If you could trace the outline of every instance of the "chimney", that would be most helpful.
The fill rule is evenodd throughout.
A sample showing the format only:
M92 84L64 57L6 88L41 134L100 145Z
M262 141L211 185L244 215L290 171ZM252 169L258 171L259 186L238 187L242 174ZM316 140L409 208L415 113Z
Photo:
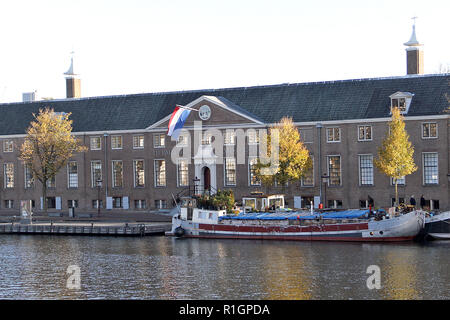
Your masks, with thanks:
M81 96L81 85L79 77L78 79L78 74L74 73L73 57L74 53L75 52L72 52L71 61L70 67L69 67L68 71L63 74L66 75L66 97L69 98L80 98Z
M416 38L415 27L415 21L416 17L413 18L414 21L412 33L410 40L403 44L408 47L406 48L407 66L407 75L416 74L424 74L424 57L422 47L423 45L419 43Z
M25 102L31 102L39 100L38 97L36 89L35 91L31 92L26 92L22 93L22 101Z

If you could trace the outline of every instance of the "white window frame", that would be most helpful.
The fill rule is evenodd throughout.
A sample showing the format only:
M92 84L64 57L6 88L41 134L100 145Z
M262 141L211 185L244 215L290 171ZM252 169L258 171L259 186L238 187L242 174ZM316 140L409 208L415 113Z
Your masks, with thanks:
M153 147L156 148L165 148L165 142L166 138L164 133L156 133L158 134L153 134ZM155 144L155 138L158 137L158 144ZM163 136L163 139L161 139L161 136ZM161 143L162 140L162 145Z
M181 147L186 146L188 145L189 133L181 133L178 137L177 139L176 146Z
M312 168L312 184L310 185L306 185L305 186L303 177L302 175L301 182L301 187L306 187L306 188L310 187L314 187L315 185L315 175L314 156L309 156L311 157L312 165L311 170Z
M341 128L339 127L327 127L326 130L327 143L337 143L341 142ZM335 129L338 129L339 139L337 140L335 140ZM332 135L333 140L330 140L329 130L332 129L333 129L333 137Z
M34 187L34 181L32 171L30 166L26 164L24 164L24 188L26 189L30 189ZM27 180L28 176L27 172L31 176L29 181Z
M358 165L359 181L359 186L373 186L374 184L374 170L373 155L371 154L358 154L358 161L359 167ZM372 170L371 178L371 182L370 184L366 183L363 184L362 181L362 173L361 168L362 170L361 163L361 158L368 156L371 158L371 172ZM370 167L363 167L368 169Z
M69 161L67 164L67 188L70 189L74 189L79 187L78 170L78 165L77 161ZM70 171L70 164L75 162L77 170L76 175L76 186L71 186Z
M112 135L111 138L111 149L114 150L119 150L123 148L123 139L122 135ZM118 146L114 146L114 142L116 138L120 138L120 147Z
M137 209L146 209L147 207L147 201L144 199L134 199L134 208ZM140 205L136 206L136 204L137 203Z
M397 185L400 186L405 186L406 184L406 176L402 176L404 177L397 179ZM391 185L394 186L394 182L392 177L391 176L390 181Z
M133 180L134 178L133 184L135 188L144 188L145 186L145 160L143 159L134 159L133 162ZM137 178L136 164L138 161L142 161L143 165L143 178L144 182L142 186L141 185L137 185L137 181L136 176Z
M111 166L112 178L111 182L112 188L123 188L124 184L124 172L123 161L121 160L111 160ZM114 163L116 162L120 162L121 164L121 185L116 185L114 174Z
M3 152L6 153L10 153L14 152L14 141L12 140L4 140L3 143Z
M133 149L144 149L145 143L145 138L144 134L136 134L138 135L133 135ZM138 145L135 144L136 140L137 138ZM142 139L142 146L140 145L141 141Z
M342 156L338 154L334 154L336 155L328 155L326 156L327 162L327 174L329 178L328 179L327 186L330 186L335 187L342 186L343 182L342 163ZM338 185L337 184L333 185L330 184L331 179L330 174L330 169L329 158L331 157L339 157L340 161L339 175L340 179L340 184Z
M167 163L166 159L154 159L153 163L154 165L154 186L158 188L166 187L167 185ZM158 185L157 182L158 181L157 176L156 170L157 168L157 161L164 161L164 184Z
M259 133L260 130L250 128L246 130L246 134L248 143L248 145L258 145L260 141L259 140L260 138Z
M228 187L237 185L237 171L236 158L232 157L228 157L223 160L225 160L224 163L224 186ZM227 174L227 164L228 160L234 160L234 168L235 174L234 172L235 180L234 184L230 183L228 183Z
M189 163L188 159L183 158L179 158L177 162L177 187L184 187L189 186ZM187 172L187 184L181 184L180 181L180 163L182 162L186 162Z
M357 135L358 141L364 142L365 141L372 141L373 139L373 127L370 125L358 125L357 128ZM362 139L360 139L360 135L359 135L361 126L362 127L364 128L364 138ZM367 131L366 133L367 128L370 128L370 139L365 139Z
M255 160L257 161L258 159L258 157L249 157L248 160L248 186L261 186L261 179L257 179L259 180L259 183L257 183L253 184L252 181L251 167L252 163L251 162ZM255 165L257 162L254 164Z
M102 141L101 136L93 136L91 137L90 138L90 150L101 150L102 148ZM93 148L93 143L92 143L94 139L98 139L99 141L99 147L97 147L97 146Z
M94 176L93 164L95 163L99 163L100 165L100 175L99 180L102 180L103 172L102 164L101 160L91 160L91 188L97 188L97 181Z
M236 143L236 134L235 130L226 129L224 133L224 145L235 145Z
M6 162L8 163L4 163L4 188L7 189L13 189L15 186L15 172L14 163L10 162ZM9 186L8 185L8 178L7 169L8 165L11 165L12 167L12 179L9 181L13 183Z
M423 122L421 125L421 135L422 139L437 139L438 137L438 123L436 122ZM429 125L431 124L435 124L436 126L436 136L432 136L426 137L423 135L424 131L423 129L424 125Z
M423 181L423 185L439 185L439 157L438 152L423 152L422 155L422 163ZM427 183L425 179L425 155L428 154L435 154L436 156L436 168L437 174L436 183Z

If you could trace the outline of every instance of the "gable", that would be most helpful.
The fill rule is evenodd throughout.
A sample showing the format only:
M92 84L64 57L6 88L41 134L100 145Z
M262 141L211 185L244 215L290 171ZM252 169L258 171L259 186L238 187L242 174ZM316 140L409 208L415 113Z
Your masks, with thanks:
M209 96L202 96L186 105L185 107L193 109L189 115L184 125L184 128L193 127L196 121L202 121L202 126L209 127L213 126L248 125L261 125L265 123L256 116L253 115L244 109L223 97ZM171 115L170 114L165 117L146 129L166 129ZM202 120L198 111L194 111L199 109L206 105L210 111L210 115L208 119Z

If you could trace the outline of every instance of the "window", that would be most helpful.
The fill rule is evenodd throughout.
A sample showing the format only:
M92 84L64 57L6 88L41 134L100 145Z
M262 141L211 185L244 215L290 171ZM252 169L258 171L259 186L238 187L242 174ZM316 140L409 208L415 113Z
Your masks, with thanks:
M261 181L259 177L257 177L256 172L256 166L258 162L258 158L250 158L249 161L249 184L252 186L259 186L261 185Z
M204 132L202 136L201 143L203 145L211 145L212 141L212 133L207 131L205 132Z
M135 209L145 209L146 207L146 200L134 200L134 203Z
M102 166L101 161L97 160L93 161L91 161L91 184L92 188L97 187L98 181L101 181L102 179Z
M101 150L101 138L100 136L96 136L94 137L90 137L90 149L93 150Z
M311 156L312 165L305 173L301 179L301 186L304 187L310 187L314 186L314 158Z
M179 159L178 162L178 186L188 186L189 184L188 167L188 163L186 159Z
M24 168L25 187L26 189L31 188L34 186L34 181L31 168L29 165L25 165Z
M67 166L68 174L68 188L78 188L78 167L77 162L73 161L70 161Z
M3 143L3 152L13 152L14 148L13 140L4 140Z
M399 204L405 204L405 201L403 197L399 197ZM396 199L395 198L391 198L391 205L392 207L395 206Z
M366 185L373 185L373 156L371 155L359 155L359 183L361 186Z
M234 130L227 130L225 131L224 144L227 145L234 145L235 143L235 139L236 135Z
M248 143L249 145L258 144L259 142L259 136L257 131L253 129L248 129L247 132L248 139Z
M425 139L437 138L438 137L437 130L437 123L423 123L422 126L422 138Z
M122 197L113 197L112 200L113 208L122 208Z
M161 200L162 199L158 200L155 200L155 208L161 208L159 209L166 208L167 208L167 201L165 200Z
M438 154L436 153L423 153L423 180L424 184L438 184Z
M395 108L393 107L399 108L401 114L406 114L408 111L414 94L409 92L402 92L398 91L390 96L391 102L391 108Z
M134 187L144 187L145 185L145 175L144 164L144 160L135 160L133 161L134 175Z
M14 188L14 164L12 163L5 163L4 166L4 184L5 188Z
M103 206L103 204L102 200L92 200L92 208L96 209L104 207Z
M113 160L112 163L112 187L116 187L115 188L124 186L123 185L123 164L121 160Z
M153 140L154 148L161 148L165 147L165 134L154 134L153 136Z
M56 188L56 180L55 176L47 180L47 188L54 188L52 189Z
M225 161L225 185L228 186L232 186L236 185L236 160L233 158L226 158Z
M186 134L180 134L178 137L177 142L177 146L187 146L188 144L189 138L188 134L184 133Z
M67 203L68 208L78 208L78 200L68 200Z
M340 128L336 127L337 128L327 128L327 142L340 142Z
M158 187L166 186L166 161L164 160L154 160L154 164L155 182L155 186Z
M4 204L5 204L4 206L5 208L10 209L14 208L14 200L4 200Z
M405 176L400 177L402 178L397 179L397 185L405 185L406 183L406 181ZM390 177L391 185L394 185L394 180L395 179L391 178Z
M330 200L326 201L328 202L328 208L342 208L343 206L342 200Z
M358 126L358 141L371 141L372 139L372 126L364 125L360 125L362 126Z
M133 148L136 149L140 149L144 148L144 135L136 135L134 136L133 137Z
M122 149L122 136L118 135L114 135L116 136L111 136L111 148L114 149Z
M328 156L328 167L329 183L328 181L329 186L340 186L341 184L341 157L339 156Z
M56 198L54 197L47 197L47 208L50 209L56 209Z
M391 101L391 107L394 107L399 108L400 112L406 112L406 99L404 98L392 98Z

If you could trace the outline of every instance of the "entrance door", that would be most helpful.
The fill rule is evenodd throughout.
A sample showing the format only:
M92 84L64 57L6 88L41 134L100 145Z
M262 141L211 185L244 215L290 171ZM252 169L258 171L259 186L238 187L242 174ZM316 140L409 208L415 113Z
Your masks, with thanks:
M210 190L211 184L211 178L210 169L208 167L204 167L203 170L203 180L204 190Z

